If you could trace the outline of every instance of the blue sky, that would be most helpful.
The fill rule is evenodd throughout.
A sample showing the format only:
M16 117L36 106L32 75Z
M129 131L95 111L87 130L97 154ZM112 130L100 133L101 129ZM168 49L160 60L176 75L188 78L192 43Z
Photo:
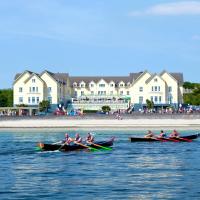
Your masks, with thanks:
M26 70L31 70L39 73L45 69L55 72L67 72L71 75L128 75L129 72L135 72L147 70L153 73L165 70L172 72L183 72L185 80L196 82L200 82L199 74L200 70L200 1L164 0L69 0L0 0L0 72L0 88L7 88L12 87L13 78L16 73Z

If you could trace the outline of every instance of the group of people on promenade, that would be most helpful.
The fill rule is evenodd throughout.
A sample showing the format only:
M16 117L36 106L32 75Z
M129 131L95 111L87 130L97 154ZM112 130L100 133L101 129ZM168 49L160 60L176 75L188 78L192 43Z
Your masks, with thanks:
M77 134L76 134L74 139L70 137L68 133L66 133L65 136L64 140L62 142L63 144L70 145L71 142L72 144L72 142L76 144L77 143L82 143L83 141L83 140L78 132ZM94 136L89 132L87 135L86 140L85 138L86 143L93 143L94 141Z
M157 137L152 131L148 130L148 131L144 137L147 138L156 138L154 137L162 138L166 138L167 136L166 132L165 132L162 130L161 130L159 135ZM175 130L174 130L170 133L169 138L176 138L180 137L180 134Z

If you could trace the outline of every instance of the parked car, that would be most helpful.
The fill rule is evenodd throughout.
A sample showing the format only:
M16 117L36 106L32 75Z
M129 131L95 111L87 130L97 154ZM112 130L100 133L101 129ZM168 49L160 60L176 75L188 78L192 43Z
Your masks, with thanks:
M62 110L55 110L54 113L54 115L65 115L66 113Z

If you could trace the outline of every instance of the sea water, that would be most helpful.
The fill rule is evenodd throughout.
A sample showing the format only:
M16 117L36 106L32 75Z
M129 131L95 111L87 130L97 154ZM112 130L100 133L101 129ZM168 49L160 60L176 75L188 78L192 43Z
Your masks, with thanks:
M131 136L140 136L146 131L127 131L123 130L113 131L104 130L100 131L95 131L95 140L106 140L113 136L116 137L112 152L103 150L95 152L85 151L63 152L58 151L52 152L41 152L35 150L35 146L39 142L53 143L63 139L65 131L58 131L50 132L41 130L37 132L30 132L10 131L0 133L0 200L19 199L25 199L36 200L41 199L46 200L55 199L57 200L62 199L88 199L93 199L97 200L106 199L187 199L200 199L200 138L192 142L138 142L132 143L127 139ZM79 130L67 132L73 137L76 132L80 132L81 136L86 136L87 131ZM196 131L182 131L182 135L192 134Z

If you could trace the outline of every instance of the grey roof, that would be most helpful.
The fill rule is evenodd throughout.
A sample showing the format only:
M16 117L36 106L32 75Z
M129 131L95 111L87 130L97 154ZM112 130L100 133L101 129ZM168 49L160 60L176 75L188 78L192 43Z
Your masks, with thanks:
M66 84L68 79L69 75L68 73L54 73L47 70L43 71L40 75L40 76L44 73L46 72L51 76L58 82Z
M179 73L172 73L170 72L169 74L175 79L177 80L180 85L182 85L184 81L183 77L183 73L177 72ZM160 75L162 76L162 74L166 73L164 72L169 73L166 71L164 69L163 73L162 71Z
M35 74L39 76L40 77L42 73L46 72L50 74L56 81L66 84L68 79L69 75L68 73L53 73L49 71L46 70L44 71L40 74L36 73L26 70L25 72L29 72L31 74ZM19 76L23 74L24 72L22 73L18 73L15 75L14 80L16 80Z
M172 75L178 82L178 83L182 85L184 81L183 77L183 73L170 73L170 75Z
M31 74L34 72L27 70L22 73L17 73L14 78L15 81L20 75L21 75L25 72L29 72Z
M79 83L82 81L83 81L87 84L86 85L90 83L92 81L94 81L96 83L102 79L106 81L108 83L112 81L116 84L120 82L121 81L123 81L125 83L132 82L131 77L129 76L71 76L70 78L71 86L74 82Z
M140 73L130 73L130 77L131 81L135 81L142 73L143 75L143 72L138 72Z

